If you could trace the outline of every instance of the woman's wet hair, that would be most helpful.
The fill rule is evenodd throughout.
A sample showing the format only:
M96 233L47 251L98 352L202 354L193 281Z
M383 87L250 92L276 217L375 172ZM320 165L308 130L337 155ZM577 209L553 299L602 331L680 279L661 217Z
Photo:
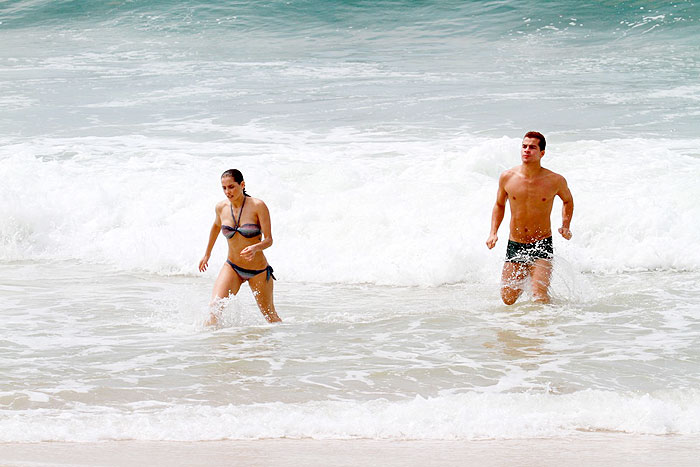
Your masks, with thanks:
M221 178L228 177L229 177L233 178L235 182L239 184L243 182L244 180L242 173L237 169L231 169L224 171L221 176ZM245 196L250 196L244 189L243 192Z

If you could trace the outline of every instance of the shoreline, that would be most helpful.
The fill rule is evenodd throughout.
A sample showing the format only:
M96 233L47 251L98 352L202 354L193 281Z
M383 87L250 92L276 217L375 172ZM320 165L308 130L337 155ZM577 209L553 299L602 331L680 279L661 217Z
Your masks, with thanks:
M81 443L57 442L25 443L0 443L0 466L97 466L132 466L136 465L163 466L183 465L194 466L230 465L292 467L379 465L385 467L438 465L443 466L477 465L482 466L627 465L631 466L658 465L686 466L697 465L697 459L700 454L700 436L660 436L589 433L573 437L536 439L435 441L431 440L406 441L392 440L304 440L282 439L209 441L187 442L165 441L113 441Z

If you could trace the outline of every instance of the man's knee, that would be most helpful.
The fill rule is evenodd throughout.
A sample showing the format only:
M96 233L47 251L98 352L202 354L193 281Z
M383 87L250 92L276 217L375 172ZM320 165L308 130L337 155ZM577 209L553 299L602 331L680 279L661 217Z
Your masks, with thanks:
M505 305L512 305L517 301L517 297L510 297L502 296L502 300Z
M520 290L504 287L501 291L501 296L502 300L506 305L510 305L514 304L517 300L521 292Z

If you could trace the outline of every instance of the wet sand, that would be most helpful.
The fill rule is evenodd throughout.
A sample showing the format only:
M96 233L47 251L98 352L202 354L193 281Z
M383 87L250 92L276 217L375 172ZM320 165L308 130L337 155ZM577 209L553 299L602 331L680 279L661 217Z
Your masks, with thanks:
M140 466L214 466L227 465L284 467L288 466L321 467L368 465L393 466L463 466L467 465L492 466L579 466L602 465L629 466L696 466L700 457L700 437L680 436L643 436L593 433L569 438L513 440L453 441L318 440L288 440L220 441L198 442L114 441L98 443L0 443L0 466Z

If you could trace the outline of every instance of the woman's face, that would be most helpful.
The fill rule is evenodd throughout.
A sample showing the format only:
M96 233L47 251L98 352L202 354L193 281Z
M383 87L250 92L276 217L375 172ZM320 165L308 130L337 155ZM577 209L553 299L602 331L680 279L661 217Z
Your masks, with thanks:
M245 185L244 181L240 183L236 182L233 177L229 176L224 176L221 180L223 190L226 197L231 200L236 199L243 195L243 190Z

